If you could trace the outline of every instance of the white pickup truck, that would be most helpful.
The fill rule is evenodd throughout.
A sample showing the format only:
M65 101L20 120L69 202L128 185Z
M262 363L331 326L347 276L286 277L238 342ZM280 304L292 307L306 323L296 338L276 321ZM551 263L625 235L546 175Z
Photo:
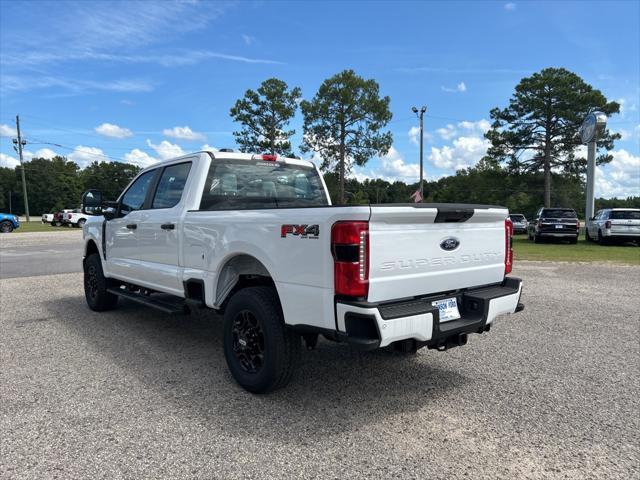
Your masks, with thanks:
M79 209L75 209L63 213L62 220L62 224L78 228L82 228L89 216L83 212Z
M508 276L512 267L512 226L505 207L441 204L332 206L321 174L312 162L296 159L225 152L200 152L161 163L140 172L115 202L104 202L99 191L87 191L83 197L83 209L103 214L89 217L84 227L84 287L88 306L97 312L114 308L120 296L175 314L194 308L211 308L224 315L224 352L231 374L241 386L252 392L265 393L288 384L301 350L301 338L309 349L315 347L319 335L367 350L390 346L403 353L414 353L423 346L440 350L466 344L468 334L488 332L497 316L520 311L521 279Z

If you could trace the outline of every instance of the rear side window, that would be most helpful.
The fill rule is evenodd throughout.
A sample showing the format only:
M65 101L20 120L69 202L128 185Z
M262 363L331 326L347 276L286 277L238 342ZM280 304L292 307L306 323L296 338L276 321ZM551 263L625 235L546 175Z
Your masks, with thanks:
M139 210L143 207L145 199L151 183L157 171L154 169L143 174L138 177L126 192L123 197L120 207L120 211L122 215L126 215L132 211Z
M158 183L152 205L152 209L172 208L180 202L182 195L191 167L191 162L167 166L163 172Z
M640 211L628 210L622 211L611 211L609 215L609 219L622 220L640 220Z
M577 214L574 210L560 209L543 209L541 216L547 218L577 218Z
M521 222L521 221L525 220L525 219L524 215L509 215L510 219L513 221Z
M201 202L200 210L220 210L320 206L328 204L320 178L315 168L278 162L214 159L211 164Z

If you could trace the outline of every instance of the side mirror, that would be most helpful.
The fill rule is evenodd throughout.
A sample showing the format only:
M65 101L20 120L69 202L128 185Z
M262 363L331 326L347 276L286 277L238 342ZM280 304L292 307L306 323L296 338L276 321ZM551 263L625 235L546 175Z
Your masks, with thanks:
M89 215L101 215L101 208L103 203L102 192L98 190L87 190L82 196L81 205L81 209L82 213Z
M108 221L116 217L118 209L118 202L111 201L107 201L102 203L101 209L101 213L107 221Z

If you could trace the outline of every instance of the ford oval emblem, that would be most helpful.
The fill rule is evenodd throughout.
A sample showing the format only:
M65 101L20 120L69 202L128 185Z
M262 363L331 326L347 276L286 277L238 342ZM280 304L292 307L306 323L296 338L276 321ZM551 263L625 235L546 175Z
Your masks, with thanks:
M460 244L459 240L453 237L448 237L443 240L440 244L440 246L443 250L447 251L451 251L456 249Z

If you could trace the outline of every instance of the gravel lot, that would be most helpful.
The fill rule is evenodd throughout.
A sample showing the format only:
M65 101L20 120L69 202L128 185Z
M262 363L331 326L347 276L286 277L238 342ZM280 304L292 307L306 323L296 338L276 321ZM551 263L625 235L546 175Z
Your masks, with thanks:
M621 479L640 478L640 347L638 339L640 323L640 267L521 262L514 273L525 278L524 313L500 318L490 334L470 337L469 345L445 353L423 350L410 359L384 352L356 353L345 346L321 341L317 350L304 354L300 371L288 388L267 396L252 396L235 385L227 372L221 345L222 325L217 317L206 314L175 318L124 301L118 310L97 315L85 307L79 273L2 279L0 288L0 477L7 478L400 478L520 478Z

